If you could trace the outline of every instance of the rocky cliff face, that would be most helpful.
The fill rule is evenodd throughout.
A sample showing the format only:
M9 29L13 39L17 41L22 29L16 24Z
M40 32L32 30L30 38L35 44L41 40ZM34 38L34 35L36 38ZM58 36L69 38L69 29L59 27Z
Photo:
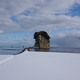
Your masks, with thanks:
M50 43L49 39L50 39L49 35L46 33L48 32L42 31L38 32L35 32L34 35L35 43L34 47L41 48L39 49L46 48L50 48Z

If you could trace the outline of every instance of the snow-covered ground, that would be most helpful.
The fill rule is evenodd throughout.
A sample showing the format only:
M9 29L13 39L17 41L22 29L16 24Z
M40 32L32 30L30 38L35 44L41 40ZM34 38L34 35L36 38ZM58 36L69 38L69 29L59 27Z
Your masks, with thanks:
M18 55L4 55L0 55L0 59L1 57L2 56L5 58L1 59L0 60L0 80L80 80L80 54L70 53L66 53L50 52L30 52L26 51Z

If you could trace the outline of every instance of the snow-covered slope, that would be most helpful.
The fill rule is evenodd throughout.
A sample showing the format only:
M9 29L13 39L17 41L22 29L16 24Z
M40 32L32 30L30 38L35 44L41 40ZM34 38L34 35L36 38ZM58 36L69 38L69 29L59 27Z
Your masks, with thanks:
M0 65L0 80L80 80L80 55L78 54L69 53L65 53L49 52L30 52L26 51L18 55L12 55L3 60L1 60L0 62L3 61L4 64L2 65Z

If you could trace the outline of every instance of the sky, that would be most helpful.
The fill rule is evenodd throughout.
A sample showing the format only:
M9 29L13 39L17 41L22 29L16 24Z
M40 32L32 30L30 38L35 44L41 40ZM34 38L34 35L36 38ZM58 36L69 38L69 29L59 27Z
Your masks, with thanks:
M50 40L51 47L71 47L80 48L80 0L0 0L0 46L26 46L30 47L34 45L35 41L33 38L34 33L38 31L44 31L48 32L49 36L51 37Z

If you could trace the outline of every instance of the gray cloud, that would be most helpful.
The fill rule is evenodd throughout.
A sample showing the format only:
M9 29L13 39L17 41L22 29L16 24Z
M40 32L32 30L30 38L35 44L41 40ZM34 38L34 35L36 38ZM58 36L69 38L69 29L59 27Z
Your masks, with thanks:
M79 38L77 37L66 36L66 37L59 38L57 37L58 38L53 38L51 41L51 46L58 47L66 47L75 48L79 48L80 46L80 36Z
M79 31L75 30L71 30L69 31L65 31L52 36L51 39L51 46L54 46L57 47L55 46L60 47L65 47L78 48L80 47L80 31L78 30Z

